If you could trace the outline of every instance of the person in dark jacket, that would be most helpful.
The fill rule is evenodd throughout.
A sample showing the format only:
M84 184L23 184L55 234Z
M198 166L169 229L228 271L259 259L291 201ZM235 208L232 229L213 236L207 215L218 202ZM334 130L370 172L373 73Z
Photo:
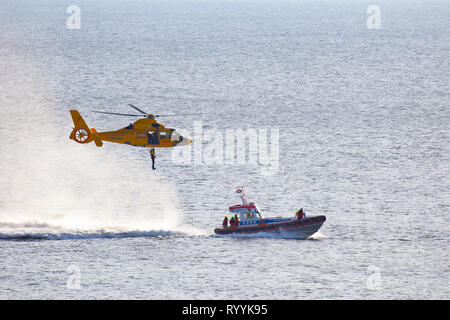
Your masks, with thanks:
M156 156L155 154L155 150L156 149L152 148L150 149L150 153L152 161L152 169L155 170L155 160Z

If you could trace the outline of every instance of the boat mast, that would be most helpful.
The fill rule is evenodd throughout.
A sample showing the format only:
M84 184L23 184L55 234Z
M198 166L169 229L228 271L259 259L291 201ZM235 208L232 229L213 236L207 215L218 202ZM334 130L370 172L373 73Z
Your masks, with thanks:
M240 194L242 201L243 206L248 206L249 204L248 202L245 194L242 187L236 190L236 192Z

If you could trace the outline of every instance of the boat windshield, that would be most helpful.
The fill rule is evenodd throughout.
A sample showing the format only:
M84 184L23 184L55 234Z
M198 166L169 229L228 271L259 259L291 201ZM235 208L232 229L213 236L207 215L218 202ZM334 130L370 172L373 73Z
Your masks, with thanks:
M253 204L255 207L255 211L257 215L259 218L263 218L263 216L259 207L253 202L250 204Z
M245 219L262 219L262 217L260 213L258 212L254 212L250 211L244 214L244 216Z

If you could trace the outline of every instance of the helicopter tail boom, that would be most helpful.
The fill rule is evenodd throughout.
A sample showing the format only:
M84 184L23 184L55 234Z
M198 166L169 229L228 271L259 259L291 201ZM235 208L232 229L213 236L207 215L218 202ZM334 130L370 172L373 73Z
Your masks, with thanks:
M80 114L77 110L70 110L70 113L75 126L73 130L70 135L70 139L74 140L79 143L88 143L94 141L97 146L101 147L103 143L102 142L96 130L92 128L92 129L88 127L86 123Z

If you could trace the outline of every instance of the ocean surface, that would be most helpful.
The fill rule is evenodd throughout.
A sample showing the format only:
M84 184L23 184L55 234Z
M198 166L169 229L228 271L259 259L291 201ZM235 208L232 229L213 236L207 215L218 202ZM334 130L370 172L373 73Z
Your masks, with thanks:
M450 299L450 288L450 4L444 0L416 1L276 1L236 0L200 1L0 0L0 299ZM194 139L192 146L157 150L156 170L152 170L148 149L105 142L102 148L78 144L68 138L73 126L69 110L78 109L90 127L105 131L123 128L136 119L97 113L93 110L135 114L130 103L148 112L163 115L157 121ZM309 216L323 214L328 218L318 233L306 240L286 239L279 235L228 237L213 234L230 207L240 201L235 189L242 186L266 216L293 216L301 206ZM257 145L250 139L228 159L227 130L259 134Z

